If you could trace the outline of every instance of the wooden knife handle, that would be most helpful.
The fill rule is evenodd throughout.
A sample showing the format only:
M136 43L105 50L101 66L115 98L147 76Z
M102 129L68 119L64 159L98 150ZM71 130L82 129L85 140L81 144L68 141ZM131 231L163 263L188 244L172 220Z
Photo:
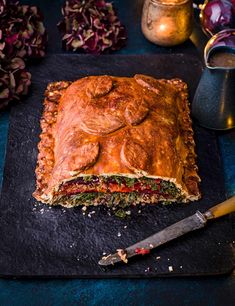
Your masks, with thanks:
M212 219L220 217L226 215L230 213L235 212L235 195L227 200L209 209L204 215L205 215L207 219Z

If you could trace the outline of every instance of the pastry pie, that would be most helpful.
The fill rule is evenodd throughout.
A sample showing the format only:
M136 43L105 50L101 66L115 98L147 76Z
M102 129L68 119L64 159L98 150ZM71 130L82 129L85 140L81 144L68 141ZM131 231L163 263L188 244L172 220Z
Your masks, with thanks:
M179 79L164 80L144 75L136 75L132 77L117 77L105 75L86 77L71 83L64 81L49 84L45 93L44 110L41 121L42 132L40 136L38 160L36 169L37 187L34 196L39 201L53 205L60 204L68 207L80 205L95 205L102 204L110 206L121 205L134 205L140 203L156 203L160 201L185 202L196 200L200 198L199 185L200 178L197 173L195 146L191 121L189 111L187 85Z

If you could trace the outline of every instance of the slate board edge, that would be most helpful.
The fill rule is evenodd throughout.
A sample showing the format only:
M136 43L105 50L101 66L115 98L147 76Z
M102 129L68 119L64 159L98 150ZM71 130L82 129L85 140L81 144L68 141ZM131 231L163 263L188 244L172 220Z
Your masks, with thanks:
M221 274L221 272L217 273L209 273L201 272L192 274L194 275L187 273L168 273L156 274L146 273L145 275L141 274L131 275L118 274L114 275L110 274L104 275L92 275L94 274L86 275L78 275L80 276L74 275L55 275L57 276L51 275L36 275L38 274L32 275L19 275L15 276L11 275L3 274L0 273L0 278L5 279L33 279L31 278L38 279L141 279L164 278L185 278L183 277L192 278L206 277L221 276L230 275L234 271L235 265L228 270L224 270Z

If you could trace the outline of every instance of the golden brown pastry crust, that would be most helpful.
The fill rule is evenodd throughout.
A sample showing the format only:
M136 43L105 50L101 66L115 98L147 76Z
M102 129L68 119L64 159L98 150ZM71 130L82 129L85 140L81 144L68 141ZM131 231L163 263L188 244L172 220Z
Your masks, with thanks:
M158 80L144 75L136 75L132 78L128 78L108 76L92 76L84 78L72 83L68 82L58 82L49 84L45 93L44 110L41 121L42 132L40 136L38 162L36 171L37 181L37 188L34 194L35 198L43 202L53 203L53 196L63 182L85 175L121 175L133 177L145 176L150 177L159 177L173 182L183 191L186 200L194 200L200 197L198 185L199 179L196 166L192 125L189 113L187 86L184 82L178 79L166 80L162 79Z

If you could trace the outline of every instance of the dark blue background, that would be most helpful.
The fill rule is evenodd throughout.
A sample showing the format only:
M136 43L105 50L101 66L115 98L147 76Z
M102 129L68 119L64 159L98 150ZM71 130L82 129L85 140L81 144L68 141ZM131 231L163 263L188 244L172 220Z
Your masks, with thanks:
M229 306L235 304L235 275L204 278L191 278L124 280L48 280L0 280L0 305L97 305L188 305ZM117 0L113 2L118 10L120 18L127 27L128 31L128 45L117 53L124 53L122 54L139 53L196 53L199 51L201 56L206 39L197 25L191 39L182 45L174 48L164 48L156 46L148 42L143 36L140 29L140 16L142 0ZM62 53L60 37L55 24L60 20L60 5L64 2L57 0L41 0L27 1L25 0L21 3L32 3L40 6L45 16L45 21L49 34L49 40L48 53ZM231 196L235 193L235 130L218 134L224 166L224 171L226 182L227 194ZM2 171L8 125L8 112L2 112L0 115L0 177L2 177Z

